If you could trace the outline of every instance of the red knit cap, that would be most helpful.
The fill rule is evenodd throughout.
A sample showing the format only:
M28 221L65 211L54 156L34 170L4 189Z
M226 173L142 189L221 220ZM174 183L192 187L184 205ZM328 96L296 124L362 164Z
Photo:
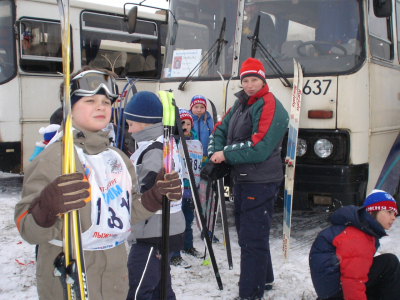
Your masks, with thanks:
M207 102L205 97L201 95L196 95L192 97L190 105L190 111L192 110L193 106L197 104L202 104L207 110Z
M240 71L240 80L242 81L245 77L254 76L259 78L266 82L265 76L265 72L262 62L257 59L253 58L249 58L243 62Z
M193 126L193 119L189 111L185 109L180 108L179 111L179 115L182 122L185 119L187 119L191 121L192 128Z

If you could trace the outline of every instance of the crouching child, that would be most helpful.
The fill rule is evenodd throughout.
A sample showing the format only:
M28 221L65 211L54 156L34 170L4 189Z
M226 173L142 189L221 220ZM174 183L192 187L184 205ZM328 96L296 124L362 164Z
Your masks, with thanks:
M400 266L398 258L393 254L383 254L375 256L377 250L379 246L379 239L387 234L385 230L390 229L398 212L396 203L391 195L381 190L373 190L366 199L363 207L347 206L339 209L331 215L330 220L332 225L321 232L317 237L312 246L309 257L309 262L312 280L319 299L340 300L372 300L376 299L389 300L400 299Z

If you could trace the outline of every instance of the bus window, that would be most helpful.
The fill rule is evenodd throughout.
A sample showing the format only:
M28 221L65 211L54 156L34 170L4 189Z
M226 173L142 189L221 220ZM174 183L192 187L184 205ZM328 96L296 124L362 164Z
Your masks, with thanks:
M199 64L198 70L192 74L194 78L214 77L219 78L218 72L226 76L230 75L232 71L235 26L238 0L177 0L172 2L170 8L178 23L178 27L175 42L172 46L168 41L166 57L164 64L163 78L184 78ZM217 46L216 42L219 37L224 18L226 19L226 24L224 38L227 42L222 49L216 65L217 57ZM169 20L170 32L175 18L170 14Z
M303 0L299 1L293 0L246 0L244 6L244 12L240 53L240 64L251 55L252 43L250 39L254 34L258 16L260 19L260 25L258 35L260 44L257 49L255 57L261 60L264 64L267 77L272 78L277 76L269 66L260 48L265 48L288 76L293 75L293 58L300 62L304 68L305 76L311 76L335 74L344 74L354 72L356 68L361 66L365 55L363 44L364 34L363 36L361 15L362 9L362 1L354 0Z
M27 18L21 18L20 23L19 50L20 54L20 68L26 72L53 73L62 73L61 34L61 30L60 23L55 21L31 19Z
M396 0L396 6L397 30L397 45L398 59L400 63L400 1L398 0Z
M373 0L370 0L369 3L368 21L369 25L369 44L371 53L374 57L386 60L393 60L392 54L393 54L391 38L391 18L379 18L374 15L373 4Z
M81 19L81 30L82 65L89 65L93 67L107 69L114 72L121 77L129 76L135 77L158 78L158 62L159 58L158 35L159 29L157 23L144 20L137 20L135 33L131 34L127 32L126 24L121 16L110 15L88 12L83 12Z
M15 9L12 1L1 1L0 4L0 84L6 83L16 76L17 67L16 66L15 48L14 37L14 27L13 27L15 18L14 13Z

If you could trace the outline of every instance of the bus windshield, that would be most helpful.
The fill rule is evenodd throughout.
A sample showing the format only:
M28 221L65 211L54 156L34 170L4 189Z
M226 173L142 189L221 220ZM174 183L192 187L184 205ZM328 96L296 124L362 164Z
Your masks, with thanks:
M177 78L186 77L197 65L198 67L193 73L193 78L209 77L213 76L219 78L218 72L224 75L228 76L232 73L233 47L237 8L237 0L177 0L169 2L173 17L170 13L169 22L169 41L166 45L167 50L162 78ZM178 22L175 41L171 40L174 22Z
M169 16L169 39L162 78L184 78L193 70L192 79L207 77L219 77L218 72L228 77L237 70L232 70L233 62L239 58L239 65L255 52L255 57L263 61L267 78L279 77L269 66L268 60L273 60L280 66L282 73L288 76L293 75L293 57L303 65L305 76L349 74L355 71L362 63L365 57L363 26L361 0L245 0L243 13L237 12L240 7L237 0L173 0L170 5L171 10L175 17ZM212 46L219 39L224 18L227 20L223 38L226 42L219 54ZM171 41L175 19L178 24L175 41ZM259 30L255 29L259 18ZM258 43L252 37L257 36Z
M364 37L360 19L361 5L359 0L283 0L269 1L245 0L241 42L240 63L251 56L252 46L256 43L252 43L251 37L257 34L259 42L257 46L255 57L263 61L267 78L276 76L265 59L275 60L283 70L285 74L293 74L293 58L301 62L306 76L318 75L343 74L353 72L365 56L362 45ZM256 28L258 16L260 20L258 34Z

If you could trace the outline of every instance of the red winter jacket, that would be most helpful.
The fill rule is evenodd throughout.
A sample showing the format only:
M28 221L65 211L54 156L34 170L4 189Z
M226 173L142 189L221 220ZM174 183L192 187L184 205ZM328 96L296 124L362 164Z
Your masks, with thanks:
M373 261L373 258L379 245L379 239L386 234L382 226L362 207L347 206L338 210L331 216L330 221L334 224L321 232L313 243L310 253L309 261L312 280L319 298L325 299L337 295L342 289L345 300L368 300L365 293L366 289L365 283L368 281L368 274Z

